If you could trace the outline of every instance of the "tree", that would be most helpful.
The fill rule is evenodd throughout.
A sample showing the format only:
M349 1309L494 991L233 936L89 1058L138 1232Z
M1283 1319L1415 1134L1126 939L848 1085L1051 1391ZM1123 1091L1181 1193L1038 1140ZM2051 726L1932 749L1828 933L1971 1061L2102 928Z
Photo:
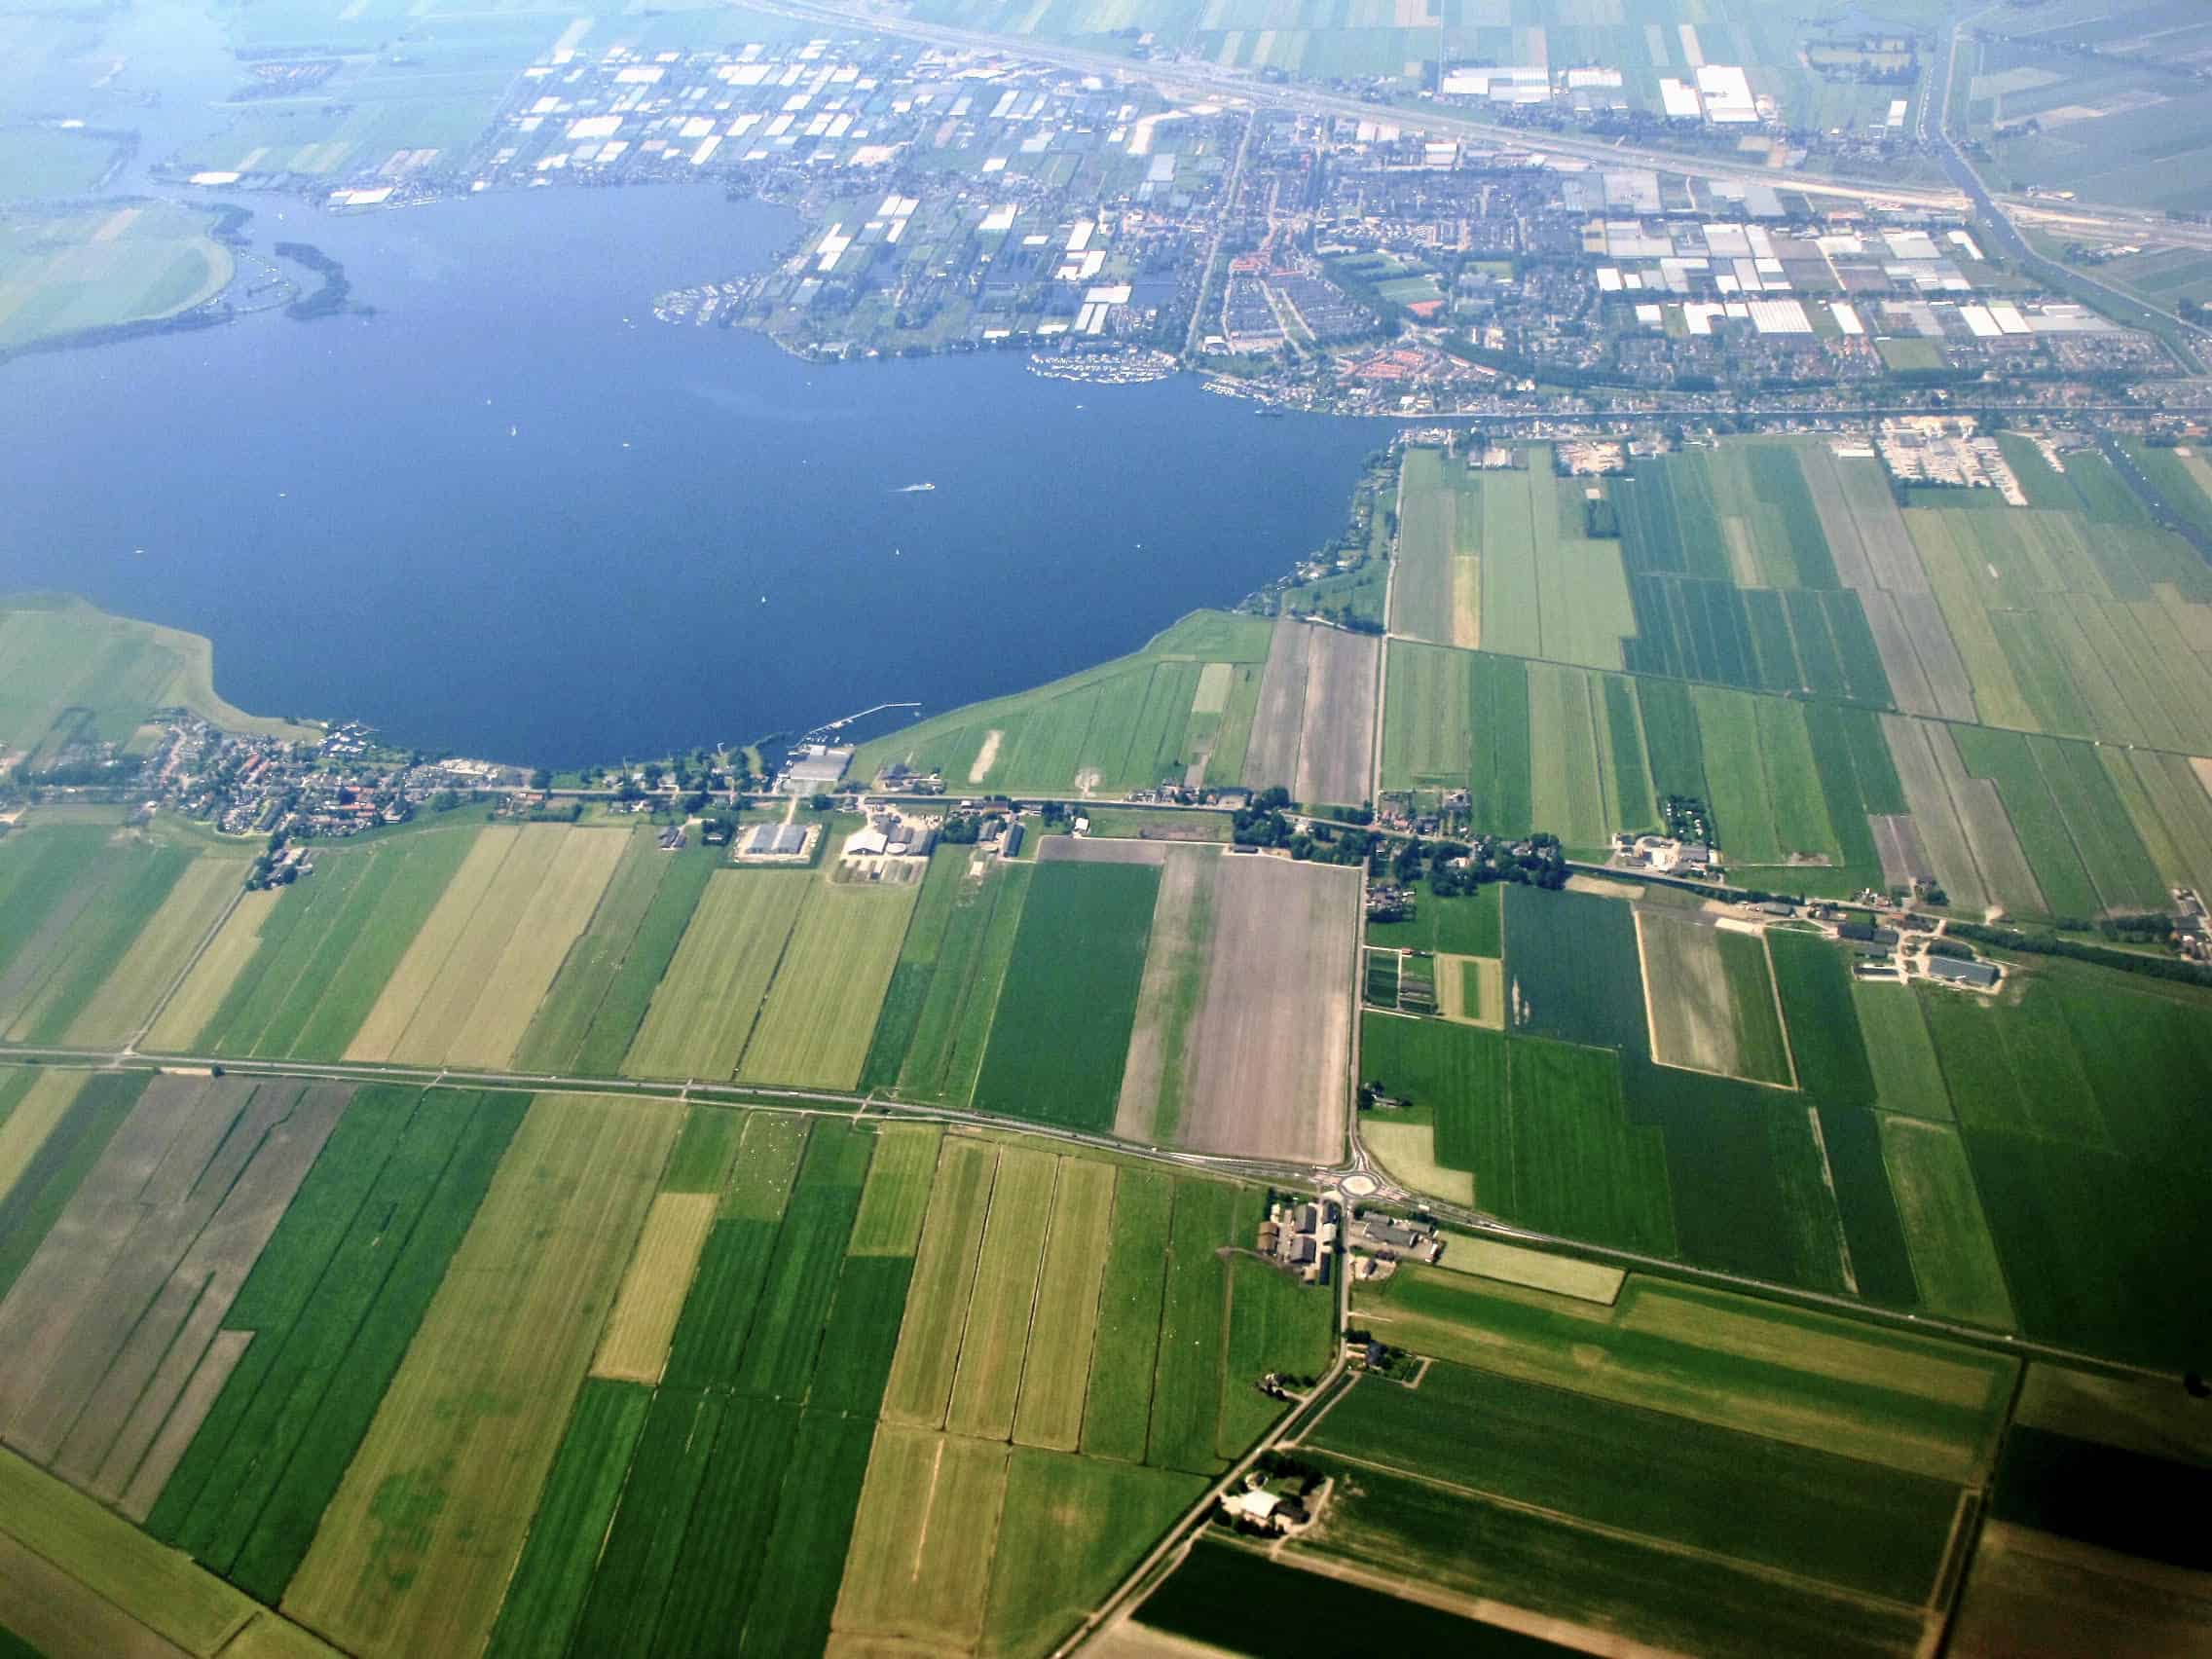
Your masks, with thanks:
M552 784L552 772L542 766L534 770L530 776L530 786L533 790L540 792L548 791Z

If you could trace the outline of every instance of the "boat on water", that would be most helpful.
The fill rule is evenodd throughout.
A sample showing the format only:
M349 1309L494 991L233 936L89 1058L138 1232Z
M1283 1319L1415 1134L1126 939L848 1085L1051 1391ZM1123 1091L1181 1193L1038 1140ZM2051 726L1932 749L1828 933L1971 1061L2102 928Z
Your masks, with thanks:
M933 492L937 487L934 482L924 481L902 487L893 493L907 494Z

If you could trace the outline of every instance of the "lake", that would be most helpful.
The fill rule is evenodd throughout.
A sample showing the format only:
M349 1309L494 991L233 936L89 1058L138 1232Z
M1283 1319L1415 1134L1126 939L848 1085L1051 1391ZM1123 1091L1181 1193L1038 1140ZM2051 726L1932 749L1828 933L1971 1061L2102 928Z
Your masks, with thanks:
M373 315L296 323L275 313L224 327L0 364L9 440L0 450L0 588L69 588L108 608L208 634L223 694L255 713L366 719L399 742L533 763L571 764L799 728L884 701L920 700L929 712L1031 685L1128 650L1194 607L1234 604L1340 530L1362 457L1387 439L1384 424L1321 418L1267 419L1182 377L1139 387L1085 386L1032 376L1017 353L841 365L807 365L748 333L655 322L656 292L758 268L794 233L788 212L675 188L533 190L367 215L329 217L286 199L255 199L251 240L308 240L340 260Z

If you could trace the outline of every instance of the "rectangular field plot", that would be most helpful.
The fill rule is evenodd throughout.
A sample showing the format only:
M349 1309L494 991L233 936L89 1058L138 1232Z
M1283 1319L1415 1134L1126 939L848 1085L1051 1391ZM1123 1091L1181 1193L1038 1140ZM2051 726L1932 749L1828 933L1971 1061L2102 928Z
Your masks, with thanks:
M145 1089L0 1306L0 1439L97 1496L142 1519L238 1356L238 1345L218 1341L225 1315L347 1103L347 1087L160 1077Z
M1396 635L1471 649L1481 646L1481 570L1482 527L1480 484L1447 449L1418 445L1405 450L1401 472L1397 564L1392 575L1390 627Z
M248 1340L148 1518L149 1529L265 1600L281 1597L442 1280L523 1115L521 1098L370 1086L358 1091L230 1309L224 1335Z
M1134 1017L1160 871L1146 865L1051 862L1038 866L1023 912L976 1090L976 1105L984 1110L1089 1129L1110 1128Z
M553 1095L535 1100L359 1448L314 1531L314 1540L284 1597L302 1620L353 1647L417 1650L477 1647L488 1639L615 1288L680 1120L667 1103Z
M575 940L513 1055L516 1068L535 1072L607 1074L616 1071L719 858L715 850L701 845L672 854L661 851L651 830L633 830L588 925Z
M1637 1534L1586 1528L1549 1509L1532 1509L1364 1464L1347 1464L1325 1453L1312 1453L1312 1462L1339 1482L1330 1523L1291 1545L1290 1556L1311 1559L1319 1570L1347 1569L1367 1583L1443 1593L1462 1602L1499 1603L1564 1623L1571 1633L1602 1631L1666 1650L1751 1658L1781 1651L1906 1656L1923 1641L1922 1610L1776 1576L1745 1563L1687 1554Z
M1351 1001L1345 979L1357 933L1356 881L1336 868L1208 851L1172 850L1162 869L1128 1054L1121 1076L1114 1129L1124 1138L1259 1158L1329 1161L1342 1141Z
M2193 1107L2205 1055L2212 1051L2212 1015L2194 998L2141 989L2108 973L2056 964L2013 1001L1922 992L1922 1005L1956 1113L1972 1179L2022 1333L2142 1363L2184 1363L2186 1319L2179 1311L2212 1294L2206 1275L2207 1215L2173 1185L2169 1172L2208 1156L2204 1120Z
M1784 1086L1794 1084L1763 937L1715 929L1699 916L1639 907L1636 922L1642 976L1650 1010L1652 1057L1660 1063Z
M1302 1445L1509 1502L1540 1505L1581 1523L1692 1548L1907 1605L1925 1603L1935 1592L1961 1494L1952 1483L1441 1360L1424 1371L1416 1389L1369 1377L1324 1416Z
M350 1060L444 1062L499 1070L511 1060L571 945L589 921L629 839L616 831L535 825L515 829L487 829L409 949L346 1052Z
M1439 1269L1402 1266L1392 1279L1357 1293L1354 1317L1390 1345L1516 1378L1961 1485L1973 1484L1986 1471L2012 1385L2013 1362L1981 1351L1734 1295L1632 1276L1612 1307L1490 1281Z
M316 850L313 873L281 890L281 897L247 896L190 974L154 1035L164 1048L247 1056L336 1059L345 1053L475 844L480 829L437 827L360 846Z
M784 948L816 876L810 872L726 870L711 876L621 1066L627 1076L730 1078L753 1031Z
M335 1651L177 1553L161 1545L94 1501L10 1453L0 1452L0 1617L20 1650L159 1656L261 1653L310 1659Z
M1948 1125L1884 1116L1880 1129L1883 1156L1923 1305L1938 1315L2007 1328L2014 1326L2009 1296L1957 1131Z
M1299 802L1355 804L1370 798L1380 642L1370 637L1284 618L1278 620L1263 678L1241 778L1250 789L1286 788Z
M849 1090L859 1079L921 883L843 884L817 878L789 940L736 1075L742 1080Z
M196 858L191 850L106 823L38 824L36 818L0 847L0 1029L14 1042L127 1041L219 914L221 903L242 878L242 867L228 858Z
M979 873L970 871L960 849L940 849L957 861L949 878L939 875L935 858L899 968L895 970L864 1082L872 1087L892 1087L902 1098L963 1106L969 1103L989 1039L1035 866L992 861ZM952 889L940 932L924 927L934 907L930 888L949 880ZM893 1036L894 1024L911 1025Z

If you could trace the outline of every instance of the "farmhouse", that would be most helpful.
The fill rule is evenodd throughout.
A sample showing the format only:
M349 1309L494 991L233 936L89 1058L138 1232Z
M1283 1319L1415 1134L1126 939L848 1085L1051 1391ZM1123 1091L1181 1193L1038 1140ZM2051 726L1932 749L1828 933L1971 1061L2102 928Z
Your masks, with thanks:
M841 852L845 858L875 857L926 857L935 841L942 821L937 817L909 817L896 809L884 808L870 811L866 826L848 835Z
M1339 1233L1339 1209L1333 1200L1325 1199L1294 1205L1274 1203L1259 1230L1259 1250L1281 1265L1297 1271L1308 1283L1325 1282L1330 1256Z
M1386 1215L1370 1215L1361 1216L1355 1239L1358 1243L1393 1257L1410 1256L1420 1261L1432 1263L1439 1259L1443 1248L1432 1224L1417 1220L1402 1220Z

